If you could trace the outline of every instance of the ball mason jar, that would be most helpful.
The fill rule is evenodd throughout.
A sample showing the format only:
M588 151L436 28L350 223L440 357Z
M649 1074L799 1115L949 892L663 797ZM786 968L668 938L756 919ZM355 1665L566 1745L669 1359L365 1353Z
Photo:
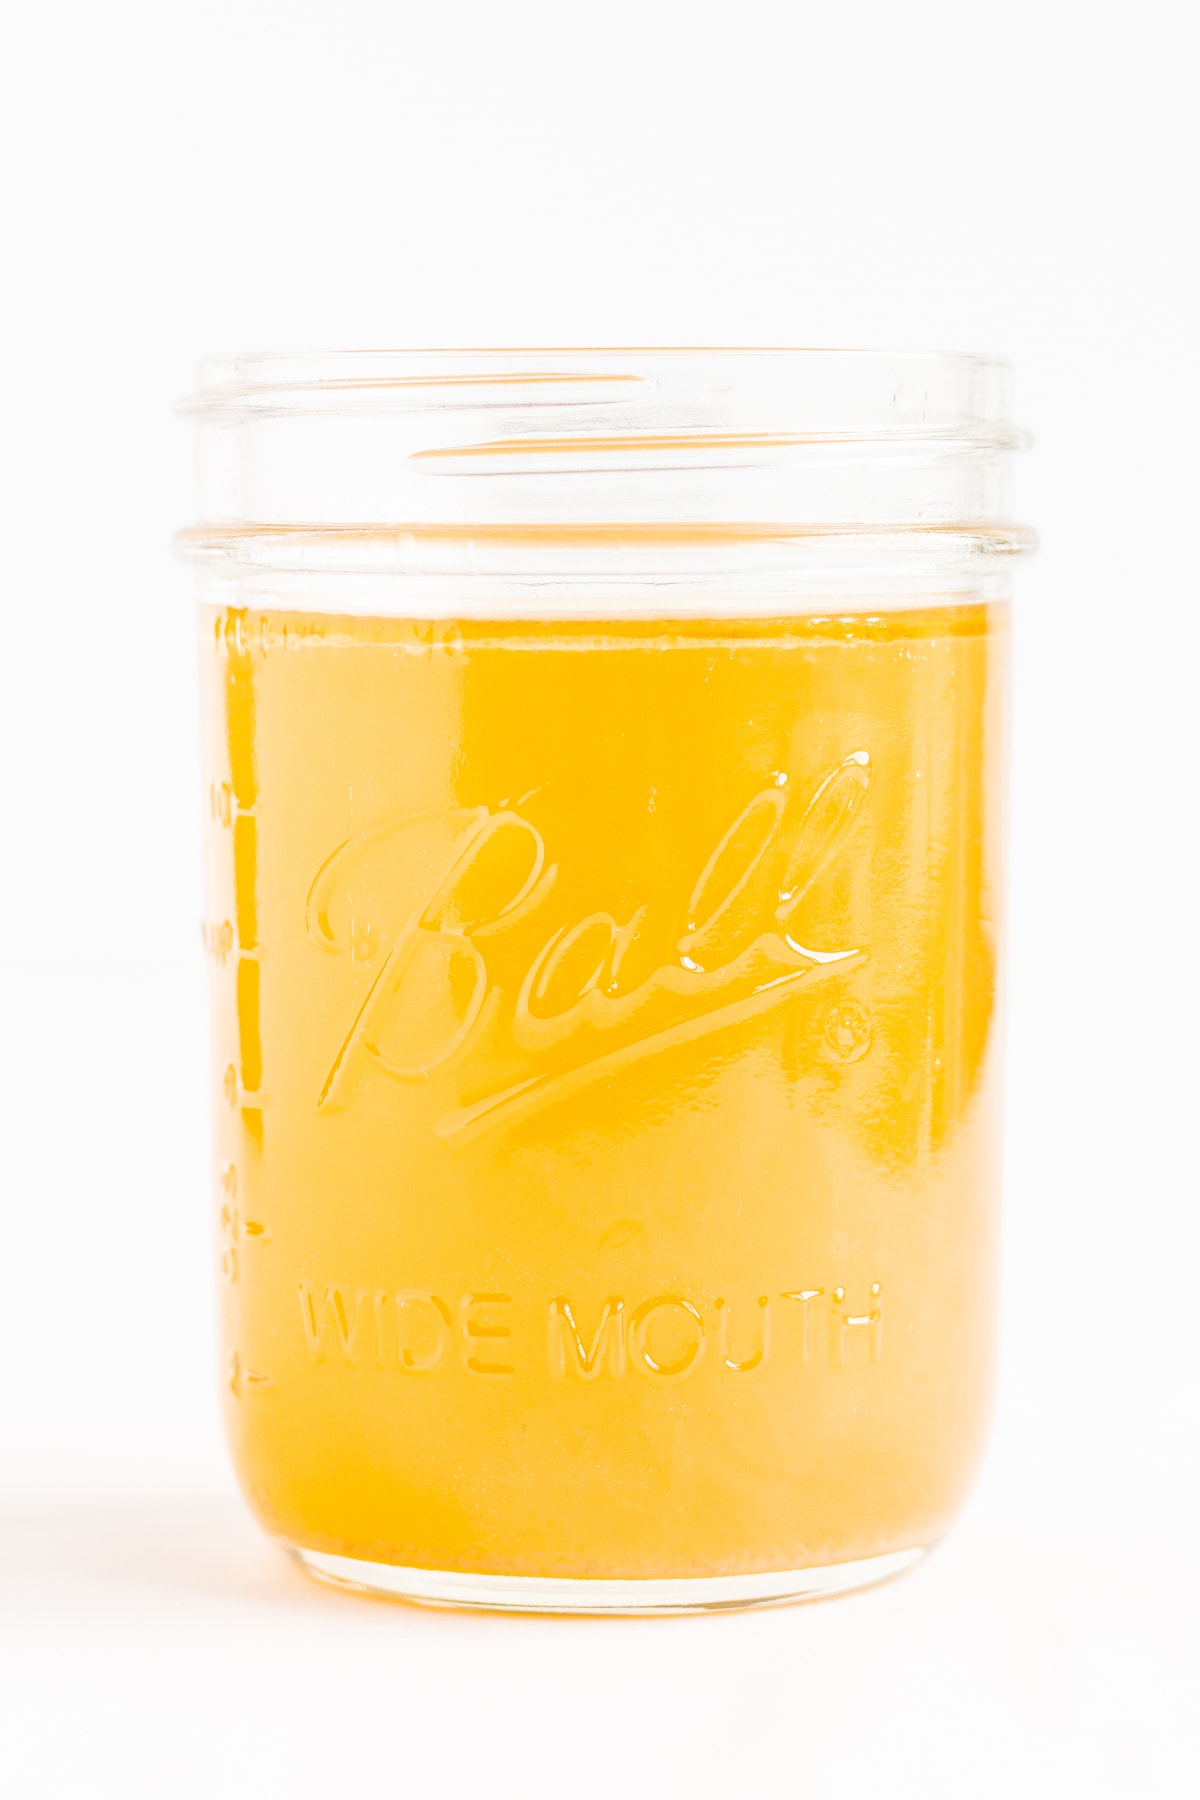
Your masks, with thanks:
M1009 572L1029 537L1009 521L1008 373L995 359L827 351L559 350L242 356L205 363L197 396L203 522L180 539L199 576L223 1398L236 1472L260 1523L316 1574L377 1592L447 1603L555 1610L667 1610L782 1600L853 1588L909 1566L941 1538L961 1504L981 1448L993 1365L998 1161L998 982Z

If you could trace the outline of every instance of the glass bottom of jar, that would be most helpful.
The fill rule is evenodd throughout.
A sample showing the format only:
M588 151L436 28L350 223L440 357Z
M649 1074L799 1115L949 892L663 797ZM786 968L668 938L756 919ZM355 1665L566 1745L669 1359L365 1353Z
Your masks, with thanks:
M892 1578L915 1566L928 1552L923 1546L854 1561L786 1571L705 1577L621 1580L506 1576L405 1567L287 1546L302 1566L322 1581L368 1594L440 1607L543 1613L592 1614L668 1614L743 1609L815 1600L861 1589Z

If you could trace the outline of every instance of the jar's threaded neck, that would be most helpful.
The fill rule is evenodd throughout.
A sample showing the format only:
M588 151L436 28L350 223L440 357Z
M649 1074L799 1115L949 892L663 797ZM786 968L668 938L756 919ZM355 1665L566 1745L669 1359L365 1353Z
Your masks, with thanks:
M956 565L1029 548L1031 536L1012 523L1009 493L1012 454L1027 442L1009 417L1009 370L998 358L829 350L616 349L347 352L313 356L253 355L212 359L202 367L200 389L186 407L200 425L202 526L180 536L185 555L251 566L431 576L519 572L527 578L673 579L689 572L734 576L818 561Z

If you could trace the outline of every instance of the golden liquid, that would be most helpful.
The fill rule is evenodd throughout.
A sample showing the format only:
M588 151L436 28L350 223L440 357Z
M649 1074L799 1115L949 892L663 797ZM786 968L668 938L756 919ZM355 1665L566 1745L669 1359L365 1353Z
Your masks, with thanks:
M993 1337L997 832L1007 624L1004 608L976 606L847 618L448 625L286 613L206 612L202 636L208 731L209 949L213 962L225 1384L229 1432L242 1485L267 1528L299 1545L413 1567L543 1576L672 1577L787 1569L864 1557L935 1541L957 1509L980 1448Z

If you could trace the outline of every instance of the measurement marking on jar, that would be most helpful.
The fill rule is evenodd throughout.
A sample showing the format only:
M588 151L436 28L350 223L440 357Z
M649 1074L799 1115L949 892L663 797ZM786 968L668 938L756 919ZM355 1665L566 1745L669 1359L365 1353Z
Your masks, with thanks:
M202 921L202 940L205 953L220 966L224 966L228 961L233 951L235 943L235 934L232 921L227 919L219 921L207 920Z
M232 790L228 782L211 782L209 790L209 801L210 815L213 822L225 827L231 826L235 808Z
M227 1103L232 1110L242 1109L243 1114L250 1111L260 1111L263 1105L265 1096L260 1088L243 1086L235 1064L231 1062L226 1065L220 1083L221 1091Z
M236 1164L228 1164L220 1172L219 1179L223 1197L220 1214L221 1256L221 1272L232 1283L238 1280L241 1267L240 1248L245 1241L267 1243L271 1237L264 1224L257 1220L242 1217L237 1204L238 1184Z
M229 1354L227 1387L236 1399L240 1399L250 1390L267 1388L273 1384L270 1375L252 1370L245 1365L236 1349Z

